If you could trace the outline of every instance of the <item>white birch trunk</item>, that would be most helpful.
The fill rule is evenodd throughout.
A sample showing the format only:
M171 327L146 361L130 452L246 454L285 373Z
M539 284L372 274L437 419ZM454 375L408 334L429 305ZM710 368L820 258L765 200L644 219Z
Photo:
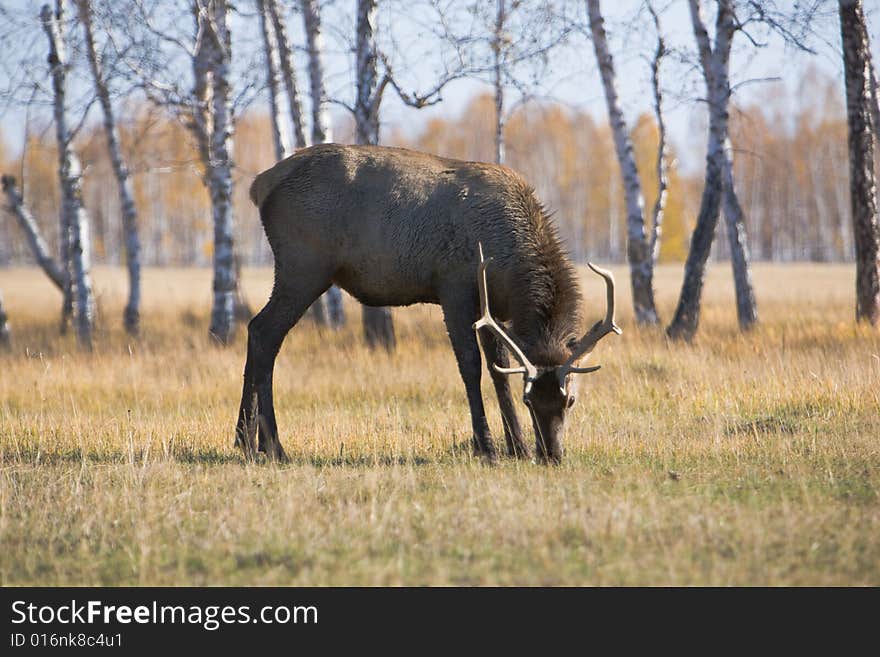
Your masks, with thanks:
M140 270L140 241L138 233L138 218L127 167L122 155L117 124L108 86L95 45L92 21L91 0L78 0L79 17L84 29L86 49L96 91L103 112L105 132L109 154L117 184L121 210L129 283L129 296L123 315L124 326L129 335L137 335L140 327L140 305L141 293Z
M302 112L298 94L292 49L287 34L284 18L278 6L277 0L264 0L273 25L280 56L281 73L287 95L290 114L294 129L295 142L296 148L304 148L307 144L303 127Z
M192 60L193 70L193 85L191 114L188 126L195 136L200 159L204 169L204 180L207 186L210 168L212 167L211 144L211 134L213 129L212 110L213 93L211 84L213 61L213 51L206 32L207 8L200 0L193 5L195 16L195 34L200 36L196 42Z
M704 281L706 264L709 258L720 212L722 192L723 145L726 137L727 106L725 102L722 106L710 108L705 180L697 221L692 235L679 299L673 319L666 331L669 338L690 340L695 336L699 323L702 289ZM719 97L714 88L716 84L727 91L726 71L722 66L719 70L720 76L714 76L713 52L703 20L699 0L689 0L691 19L710 105L713 98ZM715 51L726 47L729 51L730 44L719 31L716 35ZM719 4L718 26L724 19L724 6Z
M723 194L722 204L726 221L731 261L733 271L736 295L738 323L742 330L747 330L758 322L757 307L750 271L750 263L749 248L742 208L736 195L733 173L732 149L729 137L724 141L722 170Z
M27 241L36 261L56 287L63 293L65 286L65 274L51 255L37 224L24 202L22 197L17 188L15 177L5 174L2 178L2 188L7 198L7 210L14 215L25 234Z
M716 126L722 148L715 153L721 166L723 189L722 203L726 222L732 270L734 279L738 320L741 330L748 330L758 322L757 305L750 270L749 246L743 211L736 194L733 171L733 153L729 137L728 107L731 93L729 82L729 60L733 36L736 29L734 14L735 0L723 0L719 5L719 14L724 18L717 23L716 47L711 60L713 69L711 75L706 75L709 94L709 112L716 115ZM709 82L714 77L715 84Z
M608 46L599 0L587 0L588 15L592 38L602 80L617 157L623 178L627 217L627 251L630 269L634 308L637 322L641 324L655 324L659 321L654 303L653 282L653 262L651 250L646 234L643 197L632 145L617 95L613 59Z
M505 143L504 138L505 118L504 95L503 62L503 42L506 19L506 0L497 0L496 17L492 44L493 58L493 77L495 112L495 133L494 137L495 155L495 162L503 165L505 158Z
M666 333L671 337L691 340L699 324L700 303L706 263L709 257L722 203L725 209L737 301L737 311L741 328L747 329L757 321L757 308L750 276L747 243L741 207L735 194L728 135L729 118L728 113L730 90L728 74L729 60L733 34L736 28L731 0L719 0L714 49L711 44L702 16L699 0L689 0L691 19L706 87L709 110L709 134L706 161L706 175L701 205L685 268L685 275L675 315Z
M662 227L668 193L668 173L666 127L662 109L662 89L660 81L660 67L663 59L668 52L663 38L658 16L649 2L648 8L653 18L657 34L657 46L651 65L651 75L655 117L657 122L658 132L658 142L656 166L656 170L658 181L658 190L652 213L651 235L650 246L652 265L652 271L659 258Z
M233 247L233 207L232 203L233 185L232 169L233 165L233 118L230 80L231 70L231 37L228 26L228 8L226 0L214 0L206 27L208 33L206 41L211 53L211 99L210 166L207 172L212 209L214 232L213 266L214 270L213 291L213 305L209 332L223 344L227 344L233 336L235 327L235 306L237 287Z
M317 0L301 0L307 47L312 116L312 145L332 142L332 131L324 81L323 56L323 36L321 30L320 6ZM341 290L334 284L315 304L321 304L319 310L324 310L324 315L330 326L338 329L345 325L345 317Z
M850 194L856 256L856 320L865 321L876 327L880 322L880 223L878 219L878 204L875 175L874 151L876 134L871 116L871 97L870 53L867 28L861 0L839 0L839 10L846 89L848 132Z
M54 114L58 146L59 176L61 188L63 224L62 231L69 231L68 252L70 274L75 300L75 323L79 342L84 348L91 349L94 317L94 303L90 273L90 259L88 219L82 204L81 171L80 163L73 149L72 138L67 122L66 95L66 57L64 35L64 0L57 0L54 14L49 5L42 5L41 20L49 42L49 61L52 78Z
M356 35L356 96L354 110L356 126L356 140L358 144L377 144L379 139L379 126L378 115L382 97L382 88L377 81L377 55L374 37L376 6L376 0L357 0ZM362 316L365 338L369 347L382 346L391 352L397 344L390 309L364 306Z
M321 29L320 7L317 0L302 0L303 17L307 43L309 80L312 105L312 144L328 143L333 141L329 109L324 79L323 52L323 35Z
M279 99L280 86L281 82L279 72L280 62L277 42L266 5L266 0L256 0L256 5L260 20L266 69L267 84L269 95L270 115L275 156L278 161L283 159L291 152L286 120L282 115Z
M0 349L9 350L11 347L11 333L7 315L4 308L2 294L0 294Z

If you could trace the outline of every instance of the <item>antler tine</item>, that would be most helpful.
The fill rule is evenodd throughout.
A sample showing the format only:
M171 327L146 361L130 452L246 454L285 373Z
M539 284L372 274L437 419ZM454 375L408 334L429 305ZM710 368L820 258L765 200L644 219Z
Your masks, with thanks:
M582 368L574 367L573 363L586 354L589 354L601 339L610 333L622 334L622 330L617 326L614 320L615 309L614 280L612 273L587 262L590 269L603 278L606 285L606 314L603 320L597 323L579 340L570 357L557 371L561 387L564 383L565 377L571 373L588 373L598 370L600 366Z
M610 330L619 335L622 334L622 330L614 322L615 307L614 280L613 275L610 271L597 267L588 261L589 268L604 279L606 284L606 315L603 321L603 325L608 326Z
M489 309L486 270L491 259L485 261L481 241L478 245L480 260L478 271L477 283L480 300L481 317L473 325L474 329L486 328L494 334L510 351L517 360L521 363L521 367L511 368L503 368L493 364L494 369L498 372L504 374L516 374L521 373L532 379L537 375L537 370L513 340L492 317Z

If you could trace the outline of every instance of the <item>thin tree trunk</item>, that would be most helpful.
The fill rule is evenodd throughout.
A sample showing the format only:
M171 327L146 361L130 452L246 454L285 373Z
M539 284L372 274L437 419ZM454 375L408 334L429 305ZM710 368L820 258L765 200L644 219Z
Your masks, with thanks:
M292 50L283 16L280 11L276 0L265 0L269 15L271 18L280 55L281 72L287 95L291 119L293 124L296 148L302 148L307 145L303 128L301 107L298 94Z
M354 111L356 126L356 140L358 144L377 144L379 136L378 114L382 96L382 89L377 80L377 57L374 39L376 4L375 0L358 0L356 28L356 97ZM365 338L370 347L382 346L390 351L396 347L396 338L390 309L386 308L364 306L362 316Z
M717 156L713 156L713 151L722 147L712 132L709 139L709 151L706 158L705 180L697 222L691 237L690 247L686 261L683 283L674 317L666 331L669 338L691 340L695 335L699 322L701 295L704 280L706 263L710 253L719 215L721 202L722 178Z
M749 330L758 322L757 306L750 274L749 252L743 212L735 191L731 154L732 150L729 137L724 144L722 170L723 192L723 205L730 247L730 254L735 286L738 322L741 330Z
M78 0L79 17L84 29L87 54L97 95L102 108L107 145L117 184L122 216L122 224L125 237L126 259L129 282L129 296L123 315L124 327L129 334L135 336L139 333L141 288L140 275L140 241L138 233L138 219L127 167L122 155L117 125L108 87L98 56L93 34L91 0Z
M302 0L303 17L307 43L308 63L312 113L312 144L330 143L333 138L324 80L323 53L323 37L321 29L320 9L318 0Z
M267 85L269 93L270 115L275 156L276 161L284 159L290 151L287 130L287 125L281 113L279 98L279 88L281 83L279 73L280 60L279 59L278 46L266 5L266 0L256 0L256 6L259 14L266 68Z
M54 14L48 4L42 6L41 20L49 42L49 61L52 78L54 113L58 146L59 176L62 194L62 231L69 230L68 254L71 279L75 296L75 321L79 343L85 348L91 349L94 317L94 304L90 272L90 260L88 219L82 204L81 177L82 173L79 161L72 147L72 137L67 124L66 101L66 69L67 65L64 38L64 0L57 0Z
M23 199L16 186L16 179L10 175L3 175L2 180L2 188L7 198L8 203L7 208L10 213L14 215L25 234L30 248L37 263L43 270L55 286L63 293L65 286L65 276L63 271L52 257L36 222L24 203Z
M233 123L230 79L231 69L231 37L228 26L228 8L226 0L215 0L206 21L207 40L211 54L211 101L210 166L207 173L212 209L214 232L213 266L214 270L213 293L210 333L222 344L229 343L235 331L235 303L237 292L233 244L233 180L232 173Z
M377 67L377 56L374 40L374 31L376 8L376 0L357 0L356 37L356 94L354 112L357 144L377 144L379 132L378 115L382 97L378 92Z
M495 133L494 137L495 155L495 163L503 164L505 157L505 143L504 138L505 116L504 100L503 59L503 43L506 18L506 0L496 0L496 18L492 43L493 58L494 62L493 73L495 112Z
M707 88L709 104L709 135L707 148L705 181L697 223L691 237L690 248L685 266L684 278L678 304L672 321L665 331L670 338L691 340L698 329L702 288L704 280L706 263L709 257L720 211L723 187L724 145L727 133L729 84L725 64L728 60L732 33L732 17L725 2L719 2L716 26L716 43L713 51L702 19L698 0L690 0L689 4L694 31Z
M660 242L662 234L662 226L668 193L668 173L666 127L662 109L662 88L660 82L660 68L662 60L668 52L663 37L658 16L649 2L648 7L654 22L657 33L657 46L651 64L651 75L654 106L654 111L658 129L658 143L656 165L656 171L658 182L657 196L652 211L651 236L650 246L652 265L652 272L658 261L660 250Z
M875 134L871 114L871 93L870 56L866 23L860 0L838 0L845 72L850 170L850 190L856 259L856 321L866 320L875 327L880 323L880 227L878 223L874 159Z
M321 29L320 7L317 0L302 0L303 17L306 36L312 115L312 145L332 142L332 130L327 106L323 67L323 40ZM333 328L341 328L345 323L345 318L341 290L334 284L320 299L322 310L326 309L325 316Z
M878 81L872 58L869 55L868 62L870 73L871 82L870 89L871 89L870 112L873 123L875 136L875 148L877 145L876 133L880 128L880 83ZM868 46L868 53L870 53L870 43Z
M188 125L195 137L200 160L204 169L203 181L208 187L209 173L212 167L211 144L211 135L213 128L213 124L211 112L213 95L211 85L212 51L207 36L204 35L207 9L201 1L194 3L195 33L203 35L197 40L196 49L192 56L193 72L193 81L192 104L190 121Z
M742 209L736 196L728 128L729 124L728 110L730 94L728 71L731 44L736 25L730 0L721 0L718 4L716 26L715 47L711 46L701 15L699 0L689 0L691 17L707 91L709 111L709 139L705 185L697 225L693 235L678 307L667 332L670 337L692 339L698 327L702 284L721 205L723 202L726 218L732 268L734 276L739 324L743 330L750 328L757 320L757 307L750 275L747 237Z
M643 197L632 145L616 92L613 59L608 46L599 0L587 0L588 14L594 47L600 70L617 156L623 179L627 214L627 253L629 262L635 315L638 324L655 324L659 322L654 300L653 285L653 261L651 249L646 234Z
M4 308L2 294L0 294L0 349L9 350L11 349L11 334L7 315Z

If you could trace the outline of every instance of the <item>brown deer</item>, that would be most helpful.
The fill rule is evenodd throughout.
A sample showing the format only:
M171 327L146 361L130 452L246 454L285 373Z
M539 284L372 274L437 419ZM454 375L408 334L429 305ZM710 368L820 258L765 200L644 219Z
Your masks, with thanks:
M269 301L248 326L248 347L236 442L249 458L262 451L270 458L284 459L273 407L272 382L274 361L284 338L314 300L335 283L366 306L404 306L416 303L439 303L468 397L476 452L494 463L497 454L488 426L480 390L482 364L477 339L478 333L500 405L508 454L529 459L508 383L509 374L524 375L523 400L531 415L536 438L536 457L542 462L560 462L563 453L562 438L565 415L576 399L571 375L600 369L579 366L603 336L620 330L614 322L614 282L610 273L590 265L605 281L607 293L606 317L582 335L581 300L576 273L560 242L555 227L527 183L511 169L497 165L454 160L399 148L326 144L303 149L257 176L249 193L257 207L275 259L274 285ZM509 367L507 351L520 365ZM483 248L493 257L483 259Z

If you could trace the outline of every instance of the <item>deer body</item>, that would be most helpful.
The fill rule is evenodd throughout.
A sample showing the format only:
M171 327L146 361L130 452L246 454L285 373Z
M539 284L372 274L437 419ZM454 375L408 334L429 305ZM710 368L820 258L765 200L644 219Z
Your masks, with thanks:
M276 458L285 456L277 436L272 400L272 372L276 354L286 334L316 298L334 283L368 306L402 306L418 303L440 304L467 393L471 412L476 450L494 460L495 453L480 393L481 360L473 325L480 317L482 291L474 278L479 266L485 281L485 297L497 321L510 321L519 350L500 326L481 328L480 338L501 406L508 453L528 457L505 373L494 368L507 368L507 349L547 374L568 362L580 336L580 295L574 271L532 189L512 170L496 165L451 160L404 149L326 144L303 149L258 176L251 187L251 198L257 206L275 259L275 284L268 304L250 323L243 395L237 430L237 443L250 455L258 449ZM544 422L534 403L529 405L536 431L538 456L558 460L561 456L561 423L569 393L564 375L555 387L564 404L554 421ZM486 270L479 247L492 257L492 269ZM550 384L531 386L536 392Z

